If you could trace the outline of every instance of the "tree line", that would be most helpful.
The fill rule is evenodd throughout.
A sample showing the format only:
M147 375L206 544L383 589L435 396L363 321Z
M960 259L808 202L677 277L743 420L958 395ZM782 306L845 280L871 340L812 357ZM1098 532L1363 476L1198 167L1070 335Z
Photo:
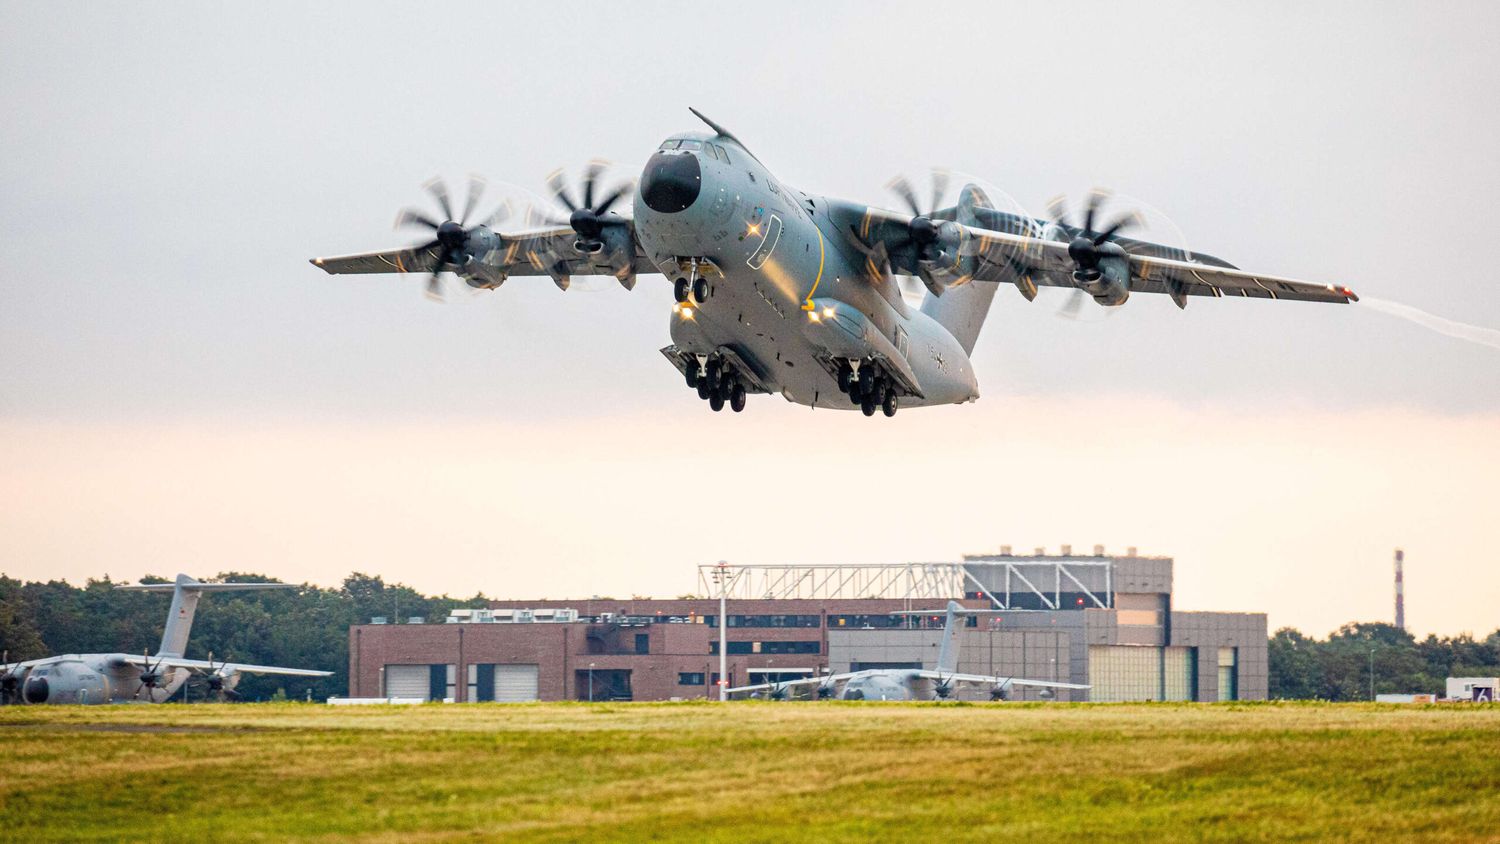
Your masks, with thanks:
M221 660L333 671L328 679L245 676L238 689L248 701L279 696L324 698L347 693L349 627L381 615L400 622L417 615L439 624L452 608L488 606L484 594L465 599L424 595L402 584L386 584L381 577L353 572L334 590L304 584L294 590L209 594L199 604L186 656ZM1418 639L1388 623L1348 623L1322 641L1289 627L1277 630L1269 639L1269 696L1274 699L1366 700L1373 693L1443 693L1446 676L1500 676L1500 629L1480 641L1469 635ZM62 581L24 582L0 575L0 645L14 662L56 654L156 650L172 595L118 590L108 577L77 587ZM263 575L227 572L212 579L224 581L272 582ZM165 577L146 577L141 582L171 582Z
M245 700L311 696L315 700L348 693L349 627L380 615L401 622L417 615L440 623L454 607L487 607L488 599L481 594L468 599L426 596L405 585L386 583L379 577L353 572L338 588L327 589L305 584L295 589L205 595L198 605L187 648L189 658L239 662L333 671L331 678L304 678L244 675L237 689ZM61 654L157 650L172 594L117 590L110 578L90 579L82 588L62 581L24 582L0 574L0 646L15 661ZM273 577L228 571L211 579L221 581L273 582ZM170 583L169 577L142 577L141 583Z
M1479 640L1468 634L1446 637L1431 635L1421 640L1389 623L1348 623L1321 641L1290 627L1278 629L1269 640L1269 696L1273 699L1320 699L1336 701L1370 700L1372 694L1401 693L1444 694L1446 677L1471 676L1500 677L1500 629Z

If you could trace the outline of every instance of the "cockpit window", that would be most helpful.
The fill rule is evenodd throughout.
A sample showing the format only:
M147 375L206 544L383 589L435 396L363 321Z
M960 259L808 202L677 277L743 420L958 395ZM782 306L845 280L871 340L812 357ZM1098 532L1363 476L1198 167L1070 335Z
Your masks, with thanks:
M665 150L678 148L680 141L677 139L669 139L661 144L659 148Z
M719 158L726 164L732 163L727 153L727 149L719 145L715 145L715 149L717 152Z
M687 150L700 150L703 145L702 141L686 139L681 141L680 149Z

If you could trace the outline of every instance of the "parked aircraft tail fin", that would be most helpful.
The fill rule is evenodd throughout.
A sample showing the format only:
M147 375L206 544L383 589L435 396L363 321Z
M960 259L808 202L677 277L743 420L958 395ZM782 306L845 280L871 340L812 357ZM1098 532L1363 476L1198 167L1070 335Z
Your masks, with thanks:
M953 335L967 354L971 354L999 286L988 282L972 282L945 290L941 298L928 293L922 302L921 310ZM992 207L991 202L981 189L971 183L961 191L956 211L957 221L965 225L978 226L978 221L972 210L976 207Z
M204 592L222 592L296 588L296 584L274 583L203 583L185 574L179 574L173 583L123 585L115 588L120 589L153 592L173 592L173 597L157 656L182 657L200 597Z

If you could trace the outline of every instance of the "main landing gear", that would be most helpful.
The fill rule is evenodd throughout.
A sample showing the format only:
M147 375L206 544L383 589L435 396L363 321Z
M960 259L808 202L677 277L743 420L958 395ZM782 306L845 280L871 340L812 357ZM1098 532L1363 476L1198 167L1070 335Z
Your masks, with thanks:
M873 416L878 408L887 417L893 417L898 410L899 398L893 381L874 360L846 361L841 363L838 374L838 383L841 391L845 393L855 405L859 406L865 416Z
M688 361L685 378L688 386L696 388L699 398L708 401L711 409L716 412L722 411L727 404L735 413L742 412L746 407L747 395L743 382L731 365L716 356L708 356L705 363L695 356Z

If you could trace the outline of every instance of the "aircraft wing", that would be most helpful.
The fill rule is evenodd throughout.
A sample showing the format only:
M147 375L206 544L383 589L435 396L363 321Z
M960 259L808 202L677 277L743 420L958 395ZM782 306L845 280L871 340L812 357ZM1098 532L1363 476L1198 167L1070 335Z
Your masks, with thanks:
M929 670L923 670L915 673L921 678L935 681L990 685L1004 685L1085 690L1092 687L1088 685L1034 680L1018 678L942 672Z
M815 676L793 680L774 683L766 683L730 688L726 690L726 694L762 691L778 688L787 689L795 687L810 685L819 685L845 681L854 676L854 672L839 674Z
M1316 283L1249 272L1234 268L1139 254L1129 254L1131 292L1164 293L1172 296L1180 307L1185 307L1185 296L1229 296L1343 303L1359 300L1348 286ZM1068 253L1068 244L1058 241L964 226L965 234L976 244L970 247L981 258L974 279L1062 287L1078 287L1073 280L1074 264Z
M573 247L579 236L570 226L535 229L513 233L498 233L498 246L476 257L479 272L500 280L510 276L546 276L554 279L578 276L602 275L618 277L627 274L660 272L638 248L634 248L633 260L619 266L612 264L608 250L592 255L581 254ZM440 248L433 247L426 249L408 248L311 259L312 264L330 274L408 273L427 274L439 269L456 272L461 268L455 264L438 265Z
M331 676L332 672L326 671L233 663L214 662L173 657L155 657L126 655L123 661L130 664L155 666L159 664L171 668L183 668L208 672L262 674L291 676L322 677Z

